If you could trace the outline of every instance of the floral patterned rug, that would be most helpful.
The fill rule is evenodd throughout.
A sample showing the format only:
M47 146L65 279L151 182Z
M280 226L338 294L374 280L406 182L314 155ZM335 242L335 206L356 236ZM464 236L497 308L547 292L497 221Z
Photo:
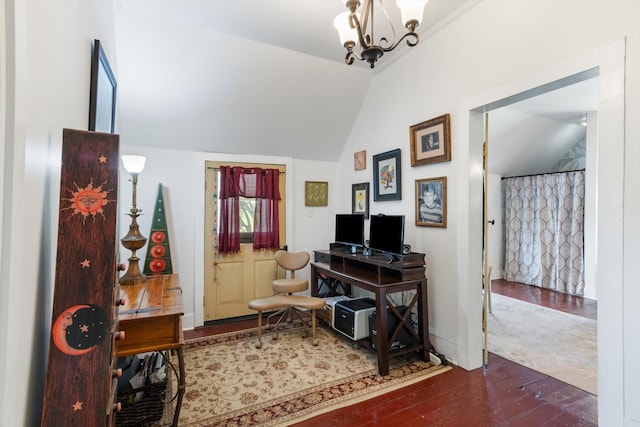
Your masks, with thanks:
M186 369L186 390L180 414L180 426L279 426L291 424L334 409L356 403L447 371L449 367L437 366L419 360L416 353L392 358L389 375L383 377L378 374L375 353L329 329L317 327L318 346L312 346L310 339L301 337L301 327L279 332L279 340L272 340L269 330L263 336L263 348L256 349L257 330L253 329L189 341L185 344L184 353Z

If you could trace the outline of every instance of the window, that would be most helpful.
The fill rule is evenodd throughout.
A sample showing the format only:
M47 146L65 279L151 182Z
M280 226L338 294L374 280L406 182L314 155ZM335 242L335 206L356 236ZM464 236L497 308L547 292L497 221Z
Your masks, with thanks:
M212 234L207 233L207 239L205 243L208 247L219 249L222 244L228 244L228 236L221 233L223 225L222 212L222 199L221 194L222 190L221 167L237 167L246 168L277 169L281 177L278 181L280 199L277 205L278 209L268 207L268 202L251 196L251 192L247 185L251 186L252 176L245 177L242 184L238 183L243 189L242 193L248 190L250 194L238 194L235 202L236 216L236 244L251 245L255 248L261 249L266 247L264 242L268 231L259 226L264 223L265 213L269 220L273 214L278 217L279 241L284 242L286 238L285 221L286 206L285 197L286 181L284 177L286 170L284 165L268 164L214 162L209 160L206 164L207 169L206 180L206 190L207 194L205 208L206 215L205 226Z
M240 243L252 243L253 241L254 224L255 206L255 199L250 198L240 197L239 204L239 221Z

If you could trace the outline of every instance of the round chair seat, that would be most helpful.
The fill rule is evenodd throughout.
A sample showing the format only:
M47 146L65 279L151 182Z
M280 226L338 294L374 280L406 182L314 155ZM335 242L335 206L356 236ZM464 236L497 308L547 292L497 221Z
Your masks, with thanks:
M308 286L308 281L305 279L288 278L286 279L277 279L272 282L272 288L274 292L279 293L288 293L301 292L307 290Z

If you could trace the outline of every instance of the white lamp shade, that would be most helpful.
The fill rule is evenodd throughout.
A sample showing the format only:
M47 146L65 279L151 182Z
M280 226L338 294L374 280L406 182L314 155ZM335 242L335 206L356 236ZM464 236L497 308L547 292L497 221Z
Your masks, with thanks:
M145 165L146 157L142 156L134 155L122 155L122 159L125 169L131 174L139 174L143 170Z
M405 24L411 20L415 20L419 23L421 22L424 14L424 8L428 0L396 0L396 5L401 9L402 22Z
M350 19L350 12L346 11L337 15L333 22L334 27L338 32L340 40L340 43L344 46L346 42L350 41L357 44L358 40L358 36L356 28L351 28L349 21ZM360 17L359 14L355 14L359 21Z

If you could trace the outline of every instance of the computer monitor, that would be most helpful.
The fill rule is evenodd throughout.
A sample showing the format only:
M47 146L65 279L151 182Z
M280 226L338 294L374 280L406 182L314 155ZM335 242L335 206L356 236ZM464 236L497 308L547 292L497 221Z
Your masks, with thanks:
M364 215L360 214L336 214L335 231L335 242L348 246L350 251L354 253L360 248L364 246Z
M370 220L369 247L372 250L381 252L392 255L402 255L403 251L404 237L404 215L371 215Z

